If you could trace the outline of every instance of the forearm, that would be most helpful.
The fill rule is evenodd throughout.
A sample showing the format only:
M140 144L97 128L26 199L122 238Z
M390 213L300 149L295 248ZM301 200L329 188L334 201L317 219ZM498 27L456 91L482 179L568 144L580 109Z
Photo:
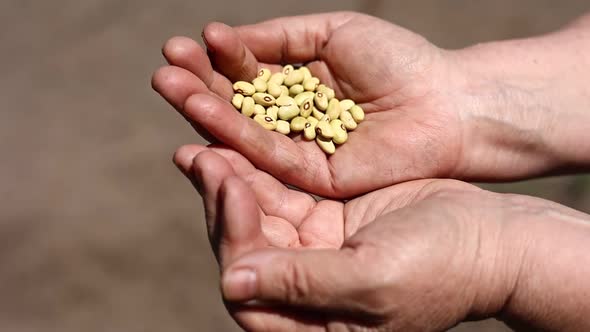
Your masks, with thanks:
M463 75L459 78L463 100L461 116L464 124L464 144L469 146L465 151L464 165L460 165L467 177L482 178L498 178L496 174L507 174L499 178L516 178L555 172L590 170L590 82L590 15L586 15L559 31L543 36L532 38L480 44L458 51L451 52L455 57L456 65L462 68Z
M560 207L541 207L528 208L529 218L516 222L510 228L513 235L510 240L521 243L524 250L518 275L513 289L507 297L506 303L499 317L518 330L569 331L590 331L590 216Z

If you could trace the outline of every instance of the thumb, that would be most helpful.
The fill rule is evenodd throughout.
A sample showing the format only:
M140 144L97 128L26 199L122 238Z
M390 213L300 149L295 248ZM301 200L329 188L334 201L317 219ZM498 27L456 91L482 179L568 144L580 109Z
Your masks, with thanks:
M299 251L274 249L262 250L246 255L228 267L224 272L222 278L222 290L226 300L232 302L245 302L255 300L265 303L274 303L310 309L347 312L364 307L361 302L361 298L371 286L367 277L371 275L357 251L351 248L346 248L339 250L305 250Z

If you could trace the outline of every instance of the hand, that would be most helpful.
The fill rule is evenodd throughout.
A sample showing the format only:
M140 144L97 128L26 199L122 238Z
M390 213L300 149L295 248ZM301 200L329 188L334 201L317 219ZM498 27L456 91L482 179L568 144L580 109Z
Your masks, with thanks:
M447 329L462 321L497 317L516 327L546 330L577 331L590 328L585 318L590 311L585 292L589 291L590 257L587 243L590 236L589 216L546 201L524 196L495 194L454 180L424 180L409 182L373 192L345 203L329 200L316 201L306 194L289 189L268 174L257 169L241 155L225 147L185 146L177 152L174 159L179 168L191 179L204 198L209 235L223 274L222 288L228 309L238 323L248 331L327 331L336 330L359 331L439 331Z

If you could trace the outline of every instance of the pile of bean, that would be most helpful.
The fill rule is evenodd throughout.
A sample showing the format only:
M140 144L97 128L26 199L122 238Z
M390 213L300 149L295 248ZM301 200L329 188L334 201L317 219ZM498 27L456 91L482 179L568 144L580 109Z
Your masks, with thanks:
M313 77L309 69L304 66L296 69L291 65L286 65L282 71L272 74L269 69L264 68L259 71L258 75L252 82L238 81L233 86L235 93L232 99L232 105L245 116L251 117L263 127L287 135L291 133L303 132L303 137L307 140L315 140L321 149L328 154L333 154L336 150L336 145L344 144L348 138L348 132L356 129L358 124L363 120L365 115L363 109L350 99L339 100L335 98L334 90L321 83L317 77Z

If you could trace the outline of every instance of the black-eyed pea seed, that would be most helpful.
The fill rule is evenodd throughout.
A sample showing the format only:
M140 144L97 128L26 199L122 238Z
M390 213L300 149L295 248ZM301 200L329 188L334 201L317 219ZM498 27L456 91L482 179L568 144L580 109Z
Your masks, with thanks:
M266 110L263 105L256 104L254 107L254 115L262 114L264 115L266 114Z
M314 106L312 112L312 117L313 117L318 120L318 121L322 119L325 115L324 113L320 111Z
M357 105L355 105L349 110L355 122L356 121L358 123L362 122L364 120L365 116L364 110L359 106Z
M317 135L328 139L332 139L334 136L334 132L329 122L325 121L319 121L316 125L316 133Z
M276 98L277 98L281 95L282 91L282 90L279 85L273 82L269 82L267 85L267 93L271 95Z
M334 132L334 136L332 139L335 144L342 144L346 142L348 138L348 135L346 129L343 124L341 120L337 119L331 121L330 124Z
M342 111L346 111L350 110L351 107L355 105L355 102L350 99L345 99L340 101L340 106L342 110Z
M304 66L303 66L298 69L303 73L303 79L304 81L312 77L312 75L308 67Z
M333 89L330 88L323 84L320 84L315 91L324 93L327 97L328 100L330 100L335 97L335 93Z
M319 92L319 91L315 93L314 99L315 105L319 110L324 111L327 109L328 105L328 99L326 95L322 92Z
M311 77L303 81L303 86L306 91L315 91L317 88L320 82L321 81L317 78L315 77Z
M290 87L296 84L299 84L303 82L303 74L301 71L297 70L293 70L289 72L291 73L285 74L287 75L284 81L284 85Z
M300 109L300 115L305 118L309 117L312 113L314 108L314 105L313 98L308 98L301 104Z
M255 109L255 102L253 98L248 96L249 97L245 97L242 103L241 109L241 113L246 116L251 117L254 113Z
M344 111L342 112L341 112L339 120L340 119L343 123L343 124L347 130L354 130L357 128L358 124L354 120L350 112L348 111Z
M304 130L306 123L307 125L307 120L303 117L300 116L293 118L290 123L290 126L291 132L300 132L303 130Z
M330 155L335 153L336 148L332 140L330 139L324 138L326 137L317 136L316 138L316 142L318 145L325 153Z
M304 101L310 98L313 100L314 96L315 96L315 92L307 91L302 93L301 93L294 97L294 99L299 106L302 105Z
M280 86L281 90L281 95L279 96L288 96L290 95L289 88L287 86L283 85Z
M279 107L278 115L279 119L283 120L288 121L298 116L300 112L299 107L293 104L293 105Z
M276 131L282 134L287 135L290 133L290 126L289 122L282 120L277 120L277 126L275 130Z
M271 76L271 71L267 68L263 68L259 70L258 75L257 77L261 79L265 82L268 82Z
M276 99L275 103L278 107L287 106L296 105L295 99L289 96L280 96L280 97Z
M263 127L268 130L275 130L277 127L277 121L274 119L268 116L260 114L259 114L254 117L254 121L258 123Z
M275 120L279 119L278 118L278 112L279 108L276 106L275 105L268 107L266 110L266 115L269 116Z
M267 83L261 78L256 77L252 82L257 92L262 93L266 92L267 90Z
M282 70L282 74L286 76L290 74L294 69L294 66L290 65L285 65L287 66L284 66Z
M289 89L289 92L291 96L295 96L305 91L302 85L300 84L294 84L296 85L292 85Z
M312 140L316 138L315 124L312 124L312 123L308 121L305 125L304 127L304 131L303 135L305 139L310 140ZM308 119L312 119L314 118L310 118Z
M339 99L334 98L329 101L328 107L326 113L331 119L337 119L340 115L341 111Z
M243 95L239 94L235 94L233 97L231 102L234 107L238 110L240 110L242 105L242 103L245 97Z
M271 76L269 79L268 83L272 82L280 86L281 85L283 84L285 76L282 72L278 72L271 75Z
M234 82L233 87L234 91L245 96L250 96L257 92L253 84L243 81L239 81L235 83Z
M264 93L255 93L252 97L256 103L266 107L271 106L275 104L276 100L272 95Z
M317 118L312 117L308 117L307 120L307 122L311 124L315 127L319 121L320 120L315 119Z

